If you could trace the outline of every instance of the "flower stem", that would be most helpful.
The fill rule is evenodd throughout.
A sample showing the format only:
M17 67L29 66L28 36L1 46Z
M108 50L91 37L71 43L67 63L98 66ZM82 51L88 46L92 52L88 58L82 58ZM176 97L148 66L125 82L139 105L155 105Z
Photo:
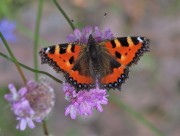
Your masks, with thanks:
M146 119L139 113L135 111L130 107L124 103L114 95L112 94L109 96L111 101L115 103L119 108L121 108L130 114L131 116L135 118L142 123L157 136L164 136L166 135L162 133L159 129Z
M56 0L53 0L54 3L58 9L63 15L69 24L72 29L73 29L74 31L75 27L70 19L61 7Z
M45 136L49 136L49 133L48 132L46 120L43 120L43 126L44 134Z
M0 36L7 50L11 57L12 59L13 57L14 63L24 83L25 84L26 84L26 80L27 81L22 70L21 69L18 63L16 62L18 62L10 48L8 44L7 43L7 42L4 37L2 33L0 31Z
M0 11L1 15L4 15L11 16L11 12L9 12L9 8L7 6L6 2L1 0L0 1Z
M43 4L44 0L39 0L38 3L38 11L37 15L35 28L34 41L34 67L37 71L38 69L38 50L39 38L40 24L42 14ZM38 73L35 72L35 80L38 80Z
M48 76L54 80L59 83L61 83L63 82L52 75L46 72L42 71L36 70L25 65L17 61L16 62L17 64L22 67L30 71L35 72L46 75L47 76ZM0 52L0 56L1 56L15 63L15 60L12 58L10 58L4 54Z

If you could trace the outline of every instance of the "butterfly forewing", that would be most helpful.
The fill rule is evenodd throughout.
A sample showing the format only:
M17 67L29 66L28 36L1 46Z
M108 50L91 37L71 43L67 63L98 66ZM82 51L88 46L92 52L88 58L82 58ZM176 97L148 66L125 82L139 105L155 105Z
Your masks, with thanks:
M71 44L58 44L56 45L50 46L41 50L40 52L41 60L42 63L46 63L48 64L57 70L58 73L58 71L69 72L71 70L74 65L74 63L78 56L81 48L79 45Z
M148 47L149 40L144 37L119 37L121 38L116 38L112 40L108 41L105 42L105 45L112 56L114 56L117 60L119 62L123 65L126 66L130 66L134 63L136 63L143 54L145 52L149 51L149 45Z

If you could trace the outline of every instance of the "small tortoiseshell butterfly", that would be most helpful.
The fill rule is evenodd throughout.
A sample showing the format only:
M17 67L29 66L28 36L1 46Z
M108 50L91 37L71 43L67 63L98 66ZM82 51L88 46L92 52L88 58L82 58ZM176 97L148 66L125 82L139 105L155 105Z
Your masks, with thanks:
M62 71L63 72L67 82L71 84L77 91L85 89L90 90L88 89L95 88L97 80L100 88L109 89L116 89L116 88L120 90L122 84L128 76L130 66L138 61L140 57L145 52L149 51L149 40L144 37L125 37L115 38L111 40L105 40L101 42L96 42L92 35L90 33L87 44L77 43L79 42L60 44L55 45L42 49L39 53L41 58L41 62L49 64L51 66L58 72Z

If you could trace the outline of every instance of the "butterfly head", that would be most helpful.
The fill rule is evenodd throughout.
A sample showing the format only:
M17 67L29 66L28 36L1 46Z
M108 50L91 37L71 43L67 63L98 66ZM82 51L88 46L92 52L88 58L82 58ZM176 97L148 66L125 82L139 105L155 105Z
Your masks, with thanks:
M93 34L90 34L88 39L87 48L87 52L88 52L91 59L96 59L97 57L97 53L98 53L97 49L97 45L95 44L97 44L93 36L91 35Z
M88 40L88 45L94 45L96 42L93 36L91 35L93 34L90 34Z

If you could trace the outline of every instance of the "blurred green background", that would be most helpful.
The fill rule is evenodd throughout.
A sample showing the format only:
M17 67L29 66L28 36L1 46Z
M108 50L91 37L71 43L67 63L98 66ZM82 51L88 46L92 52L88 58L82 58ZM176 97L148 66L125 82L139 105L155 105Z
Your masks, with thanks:
M98 26L102 29L106 28L110 28L116 37L125 36L146 36L151 40L150 47L151 52L144 55L139 62L138 65L132 66L129 76L130 77L122 87L122 92L115 91L111 91L110 95L116 95L116 98L122 101L133 109L141 114L158 129L168 136L180 136L180 0L98 0L58 0L58 2L78 27L89 26ZM104 110L101 114L95 111L92 117L85 119L79 118L75 120L71 120L69 116L67 117L64 116L64 109L68 103L64 99L64 94L62 90L61 85L49 78L48 79L55 88L56 96L56 103L54 108L48 118L48 126L50 133L54 136L153 136L157 135L150 129L140 121L118 105L116 101L113 97L107 106L104 106ZM33 67L33 55L34 33L38 4L38 0L0 0L0 19L7 18L16 22L17 28L16 30L17 42L9 44L18 60L24 64ZM17 86L22 86L22 81L13 63L0 57L0 136L43 136L42 128L40 124L33 130L28 129L22 133L15 129L17 122L13 114L11 113L9 104L3 98L4 94L8 92L7 85L14 82ZM55 5L52 0L44 0L42 18L40 28L40 48L58 43L64 43L68 34L72 33L72 30L67 22ZM40 65L40 69L46 71L63 80L62 75L57 75L55 71L47 65ZM23 69L28 79L34 79L34 73ZM0 51L7 54L6 50L0 42ZM104 13L108 14L104 17Z

